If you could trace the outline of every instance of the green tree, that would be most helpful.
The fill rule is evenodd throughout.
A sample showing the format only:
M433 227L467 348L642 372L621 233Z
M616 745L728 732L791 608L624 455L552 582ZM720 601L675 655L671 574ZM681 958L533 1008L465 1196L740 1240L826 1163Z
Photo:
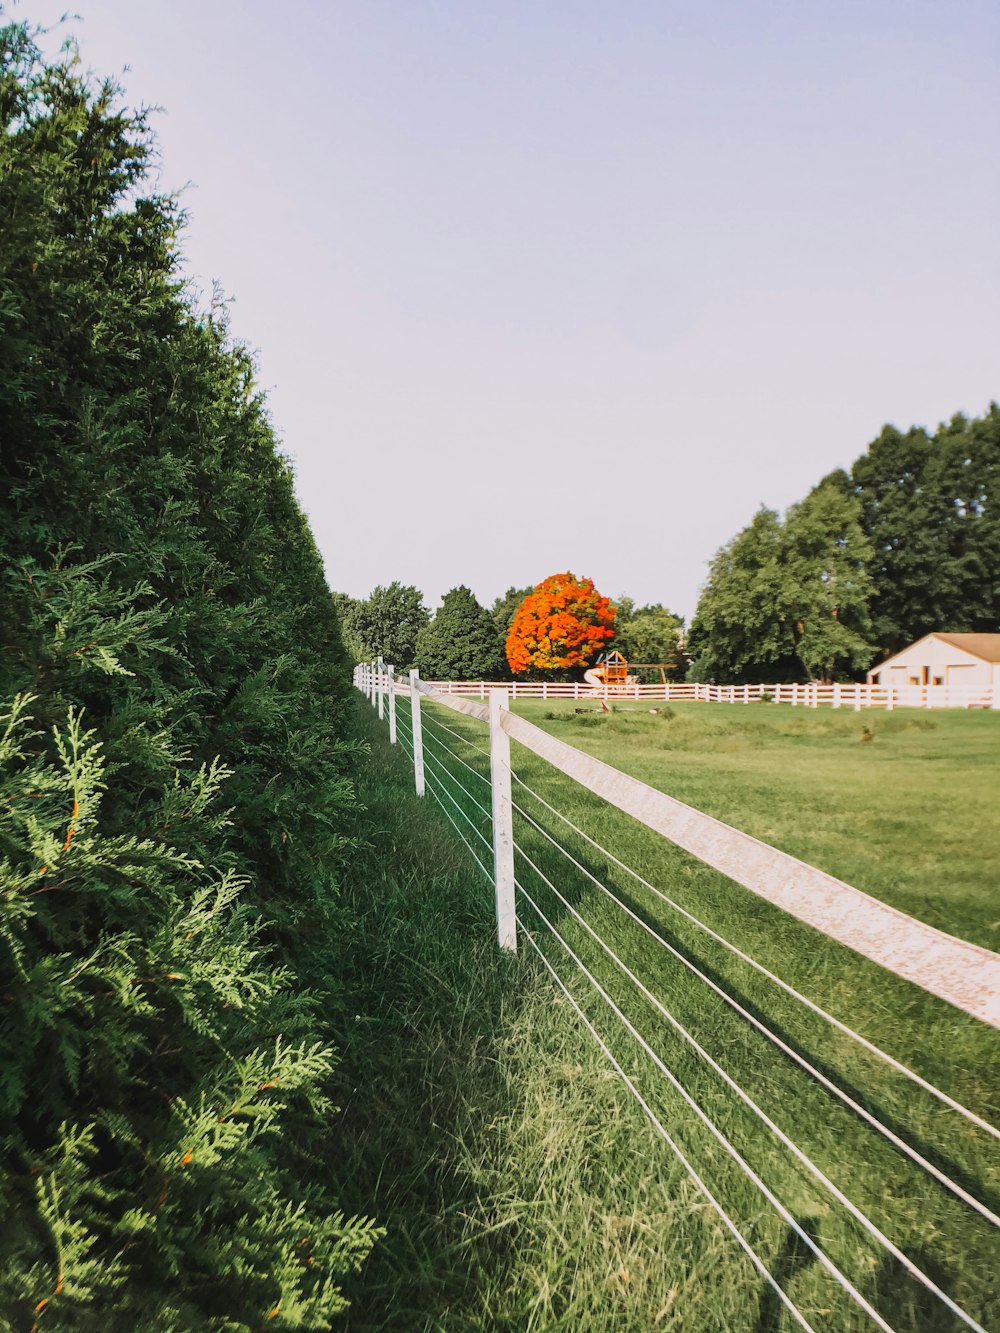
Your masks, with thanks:
M616 604L615 637L613 646L631 662L663 663L668 673L676 676L682 672L686 660L683 647L683 619L660 604L651 604L636 608L632 598L621 596Z
M776 511L761 507L749 525L718 552L710 564L709 577L703 589L689 632L688 651L692 659L688 678L701 681L739 682L797 679L802 671L795 658L792 628L782 613L781 592L782 524Z
M332 596L339 623L342 641L349 661L356 663L372 659L367 652L367 646L360 637L355 627L355 618L362 603L344 593L334 592Z
M348 638L362 650L359 660L370 661L380 656L399 670L407 670L415 664L417 637L420 631L430 621L430 614L423 602L423 595L416 587L395 581L387 586L376 586L368 598L353 605L346 619Z
M507 674L507 663L501 652L494 621L489 612L481 606L467 586L461 585L446 593L440 608L431 622L420 630L417 641L416 664L424 678L442 680L495 680Z
M868 607L872 586L868 570L872 549L861 528L859 502L833 477L820 484L804 501L789 510L783 524L777 513L762 507L749 526L715 556L691 628L689 651L693 657L690 678L737 682L811 678L854 674L863 669L873 657Z
M827 481L786 513L780 559L779 613L782 624L791 626L796 656L810 678L831 679L849 677L866 669L875 654L868 608L873 586L870 574L871 546L860 525L860 503L837 484Z
M886 655L931 631L993 631L1000 625L1000 582L995 574L1000 564L1000 409L993 403L981 421L958 416L932 436L917 427L904 434L887 425L852 468L850 483L861 504L861 523L873 546L873 592L871 606L874 636Z

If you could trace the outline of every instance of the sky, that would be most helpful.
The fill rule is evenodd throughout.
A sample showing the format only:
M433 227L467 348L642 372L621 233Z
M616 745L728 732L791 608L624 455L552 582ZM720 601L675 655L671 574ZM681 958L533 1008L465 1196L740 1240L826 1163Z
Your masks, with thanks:
M999 7L994 0L684 0L288 0L280 6L258 0L76 0L76 17L46 41L75 32L85 66L120 77L130 103L158 106L159 188L184 191L186 272L205 293L217 282L232 298L233 332L257 350L260 379L334 588L359 597L395 579L420 587L430 606L462 582L484 602L565 569L593 579L602 593L664 604L690 619L711 558L764 504L784 510L833 468L849 466L885 424L934 426L959 411L979 415L1000 392L996 311L1000 308ZM52 26L63 4L23 0L12 16Z

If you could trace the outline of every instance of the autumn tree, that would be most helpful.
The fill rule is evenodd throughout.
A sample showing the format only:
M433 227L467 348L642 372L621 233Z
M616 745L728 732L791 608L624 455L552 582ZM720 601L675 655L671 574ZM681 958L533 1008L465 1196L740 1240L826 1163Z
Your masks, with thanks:
M570 571L545 578L522 602L513 619L506 641L506 655L512 671L522 673L530 669L549 671L588 666L614 636L615 609L607 597L600 596L590 579L577 579Z

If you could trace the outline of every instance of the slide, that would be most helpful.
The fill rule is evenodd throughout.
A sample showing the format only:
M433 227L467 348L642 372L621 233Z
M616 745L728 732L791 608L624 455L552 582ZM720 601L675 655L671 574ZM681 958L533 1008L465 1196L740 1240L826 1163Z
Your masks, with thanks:
M584 681L594 688L595 693L603 692L605 682L604 671L602 667L594 667L587 670L584 674Z

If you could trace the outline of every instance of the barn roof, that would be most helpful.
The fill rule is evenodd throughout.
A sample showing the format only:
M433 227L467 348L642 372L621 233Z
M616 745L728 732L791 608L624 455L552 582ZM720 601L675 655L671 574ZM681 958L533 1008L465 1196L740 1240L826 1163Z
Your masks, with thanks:
M949 633L935 632L934 637L990 663L1000 663L1000 633Z

